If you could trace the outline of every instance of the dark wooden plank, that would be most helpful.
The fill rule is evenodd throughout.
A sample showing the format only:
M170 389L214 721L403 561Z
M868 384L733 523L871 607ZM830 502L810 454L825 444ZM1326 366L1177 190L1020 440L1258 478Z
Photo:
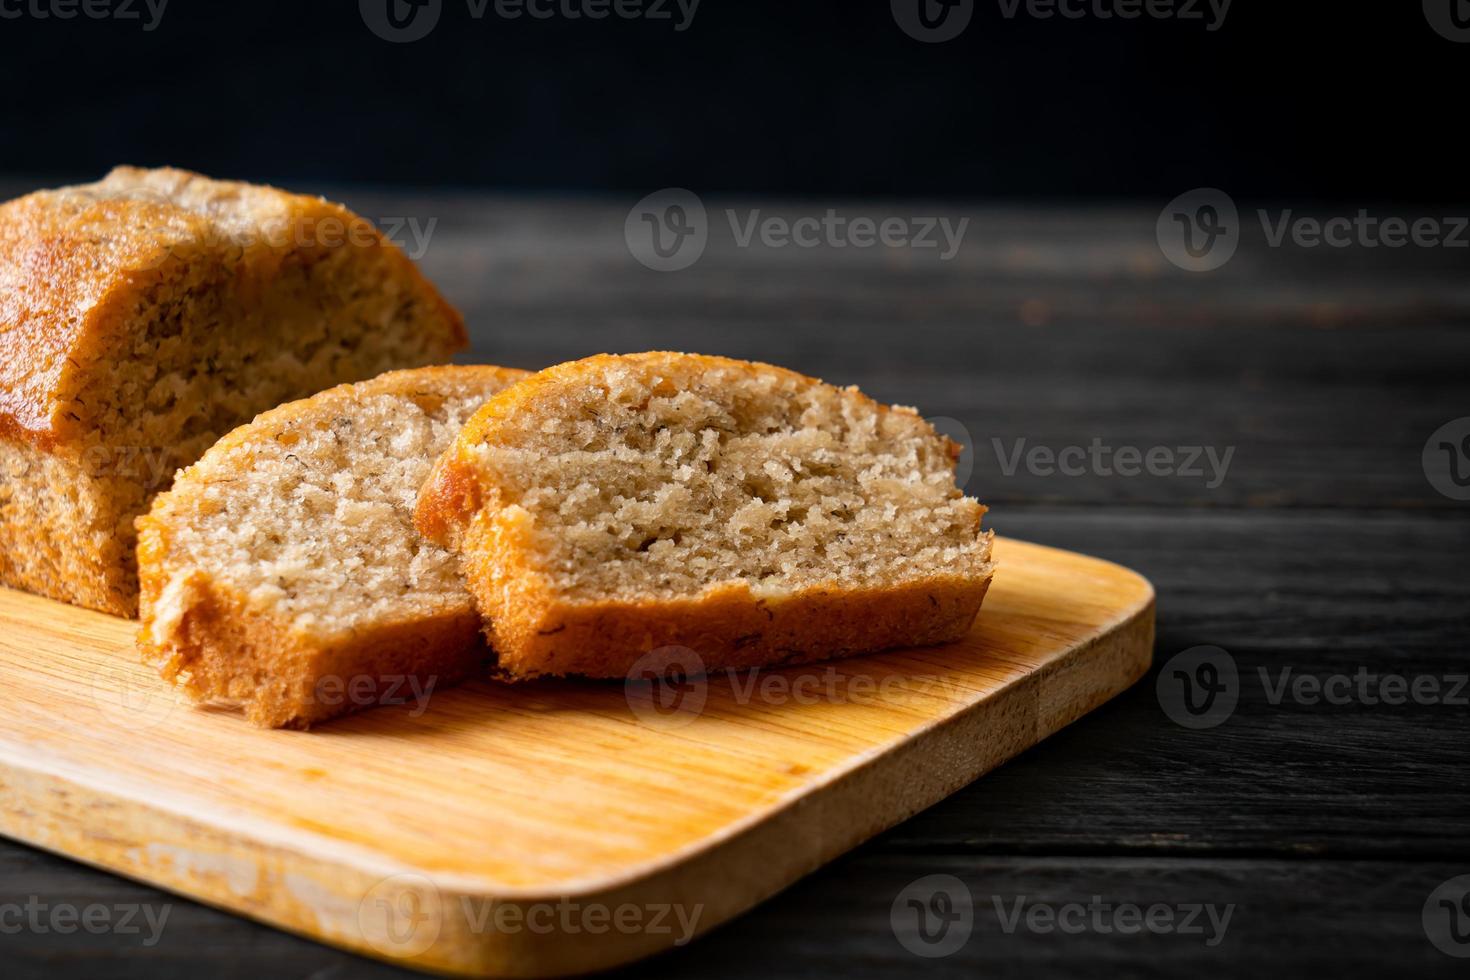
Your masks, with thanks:
M845 327L854 321L946 330L940 350L965 341L968 327L989 322L1020 326L1141 324L1172 331L1254 322L1321 331L1354 326L1463 323L1466 317L1465 252L1453 249L1299 250L1243 249L1230 264L1210 274L1187 273L1168 264L1153 237L1156 209L1104 209L1059 213L978 209L962 213L947 209L834 203L844 215L942 214L954 222L970 217L971 227L954 259L943 262L933 250L738 247L728 234L713 234L700 261L677 273L655 273L636 264L625 245L623 222L632 201L571 204L489 203L450 213L427 202L403 203L422 228L439 218L423 252L424 265L478 324L491 311L575 324L617 323L626 329L673 320L697 331L701 322L743 324L749 321ZM832 334L791 331L785 345L834 340ZM903 360L926 349L899 334ZM762 202L737 202L743 214ZM821 215L823 204L805 210Z
M1423 977L1461 976L1463 966L1431 945L1421 922L1425 902L1440 884L1466 871L1464 861L1330 861L1196 858L1052 857L894 853L872 846L817 873L746 915L695 943L625 972L629 976L797 977L819 975L885 978L916 975L1018 977L1107 973L1168 977L1270 975L1289 963L1296 972L1355 977L1398 973ZM6 976L27 980L69 975L151 978L283 976L380 979L408 974L33 852L10 848L0 854L6 885L0 901L17 901L28 887L43 889L46 909L100 905L112 910L143 904L167 920L155 946L115 933L64 936L28 929L6 937ZM912 910L896 903L917 881L940 873L962 881L973 907L972 930L963 945L943 958L921 958L902 946L898 936L911 934ZM1190 915L1203 931L1116 932L1116 908L1126 904L1144 909L1161 904L1181 927ZM1036 906L1085 908L1062 913L1070 931L1049 930L1030 910ZM1215 918L1189 911L1196 906L1214 906ZM1024 917L1012 925L1019 902Z
M5 964L0 970L8 978L105 977L125 979L216 977L226 980L256 980L261 976L386 978L413 975L310 942L214 909L29 848L8 844L0 849L0 908L20 906L9 914L7 931L0 938ZM110 927L103 931L57 932L51 924L53 914L80 916L89 909ZM42 927L32 925L33 915Z
M867 852L817 875L695 947L675 952L654 964L653 975L802 976L806 975L975 977L1091 976L1222 977L1292 975L1451 977L1463 974L1463 964L1432 947L1421 925L1421 910L1433 889L1464 870L1464 864L1372 862L1326 863L1247 860L1140 860L1108 858L1025 858L974 856L902 856ZM1202 935L1104 933L1090 927L1077 934L1004 929L995 902L1010 916L1017 905L1082 906L1097 900L1102 904L1167 905L1179 910L1192 905L1235 906L1220 942L1212 947ZM973 931L963 948L944 958L920 959L898 944L892 924L892 904L919 876L951 874L967 886L974 904Z
M902 827L887 838L894 846L970 848L1009 852L1325 854L1470 858L1470 780L1465 779L1464 745L1470 740L1470 685L1454 690L1470 672L1459 639L1470 634L1470 579L1462 573L1470 528L1464 520L1322 513L1148 513L1037 509L994 513L992 522L1009 534L1117 559L1149 576L1159 591L1159 640L1154 671L1125 696ZM1171 656L1200 644L1218 645L1233 657L1240 678L1238 708L1220 727L1193 731L1171 722L1157 696L1158 673ZM1350 678L1346 704L1277 692L1286 668L1293 678ZM1440 690L1428 703L1382 704L1378 678L1429 678ZM1365 701L1358 675L1370 677Z

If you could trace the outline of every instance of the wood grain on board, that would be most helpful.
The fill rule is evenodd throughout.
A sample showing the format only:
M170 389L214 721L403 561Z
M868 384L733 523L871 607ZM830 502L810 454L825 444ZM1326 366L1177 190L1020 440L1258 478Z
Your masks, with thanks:
M514 687L484 682L356 715L305 733L255 730L231 712L179 705L135 657L130 623L13 592L0 592L0 681L15 697L0 721L0 831L17 838L336 945L428 969L475 975L544 976L613 965L686 941L966 784L1121 692L1147 670L1153 646L1153 590L1146 580L1116 564L1004 539L997 547L1001 570L972 633L962 642L806 667L712 678L671 692L660 686L559 682ZM601 934L581 919L584 913L599 917ZM623 910L621 927L600 919Z

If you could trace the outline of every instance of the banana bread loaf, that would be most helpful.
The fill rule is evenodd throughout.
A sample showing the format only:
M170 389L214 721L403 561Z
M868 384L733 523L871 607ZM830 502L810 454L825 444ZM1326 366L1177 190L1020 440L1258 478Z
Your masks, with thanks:
M181 466L191 463L222 435L263 410L339 383L372 377L388 369L440 363L465 344L463 321L404 255L365 220L326 200L169 169L118 168L98 183L35 193L0 206L0 532L0 582L117 615L136 611L135 519Z

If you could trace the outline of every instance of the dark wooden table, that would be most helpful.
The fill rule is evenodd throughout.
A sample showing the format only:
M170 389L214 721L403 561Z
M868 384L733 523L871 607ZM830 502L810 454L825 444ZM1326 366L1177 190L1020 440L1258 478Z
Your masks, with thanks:
M1470 415L1470 252L1451 248L1272 248L1248 228L1236 257L1214 273L1185 273L1164 260L1153 235L1162 201L1115 209L1003 209L711 201L711 244L692 268L663 274L638 265L623 242L631 202L393 196L337 191L372 218L437 220L422 262L472 322L475 358L530 368L603 350L688 349L779 362L960 423L974 447L969 491L992 505L991 523L1001 533L1105 556L1146 573L1160 592L1156 670L1127 694L1016 760L698 942L636 969L660 976L864 976L1263 975L1464 976L1467 964L1432 944L1423 915L1449 917L1431 893L1470 868L1470 710L1452 678L1470 672L1470 507L1432 487L1421 459L1427 440L1443 423ZM0 902L172 906L161 941L145 947L142 936L0 932L6 977L369 977L399 972L22 846L0 843ZM965 247L949 262L928 249L737 246L722 209L798 215L969 215ZM1223 938L1181 933L1003 928L1017 902L1063 910L1076 903L1235 907ZM960 877L974 898L974 931L964 948L945 958L917 958L895 940L889 906L910 881L939 872ZM1161 664L1198 644L1223 647L1238 669L1239 706L1222 725L1200 730L1172 722L1156 690ZM1079 476L1008 460L1022 438L1025 447L1234 448L1223 481L1185 474L1124 476L1090 463ZM1357 693L1333 705L1278 688L1283 669L1321 681L1367 672L1371 696L1389 675L1440 682L1440 697L1390 705Z

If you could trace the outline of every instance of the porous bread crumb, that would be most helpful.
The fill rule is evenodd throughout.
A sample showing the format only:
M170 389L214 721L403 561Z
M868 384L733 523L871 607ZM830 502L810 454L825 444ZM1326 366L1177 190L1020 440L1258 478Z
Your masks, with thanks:
M912 410L881 406L852 388L839 389L782 369L717 358L657 353L592 359L550 369L486 404L442 461L419 503L420 528L462 551L467 577L485 615L502 666L512 673L582 673L615 677L641 654L661 644L685 643L709 662L787 662L955 637L969 625L990 577L989 536L979 530L984 508L954 486L955 447ZM813 629L825 617L848 621L844 627Z
M215 580L250 596L249 606L276 617L296 630L324 636L366 627L381 619L465 606L469 599L450 553L412 532L411 515L416 495L432 463L488 394L484 389L444 397L432 414L398 394L366 392L323 400L309 416L254 423L259 433L187 471L181 478L191 509L188 521L170 527L170 555L209 569ZM168 500L153 512L162 520L175 518ZM341 410L321 412L329 401Z
M223 699L243 703L252 720L268 724L306 724L331 714L314 694L324 659L353 676L413 673L447 678L465 673L467 652L475 656L477 616L452 554L420 537L412 527L413 502L434 461L481 402L525 373L492 367L449 367L390 373L372 381L339 387L267 413L226 437L157 498L142 527L143 628L139 637L146 656L198 700ZM377 640L390 633L408 636L420 625L445 636L438 648L405 639L397 658ZM354 661L354 648L371 649L372 663Z
M502 427L495 443L472 446L467 456L496 489L501 505L525 508L536 523L539 565L560 595L577 598L693 595L727 580L749 581L757 595L820 585L887 585L957 563L982 550L975 532L980 506L956 489L948 444L911 410L878 411L853 389L792 385L781 375L765 375L734 383L718 368L700 378L695 387L661 395L629 370L611 372L606 396L592 388L576 416L519 430L515 418Z

